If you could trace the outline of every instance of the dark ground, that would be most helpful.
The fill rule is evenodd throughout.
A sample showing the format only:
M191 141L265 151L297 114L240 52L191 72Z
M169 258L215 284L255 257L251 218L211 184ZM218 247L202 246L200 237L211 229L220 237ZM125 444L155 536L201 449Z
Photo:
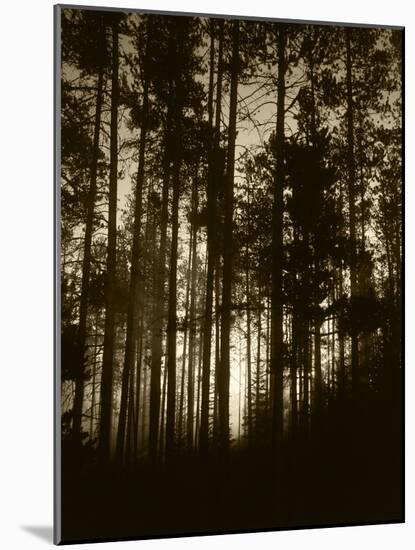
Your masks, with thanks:
M113 471L105 476L86 466L82 475L72 467L64 469L62 492L62 543L77 542L84 540L105 540L131 538L159 538L165 536L280 529L403 521L403 455L401 407L378 399L356 406L343 407L341 414L333 405L312 438L298 435L295 443L289 435L285 440L283 472L279 488L275 481L275 467L266 448L253 450L232 450L228 464L214 457L207 463L193 457L182 457L169 467L154 469L144 463L128 474Z

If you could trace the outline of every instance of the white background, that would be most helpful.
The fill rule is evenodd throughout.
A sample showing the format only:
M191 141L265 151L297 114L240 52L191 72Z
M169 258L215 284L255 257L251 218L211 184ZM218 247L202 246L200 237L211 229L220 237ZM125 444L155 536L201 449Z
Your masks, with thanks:
M1 176L0 181L0 543L0 548L24 550L52 543L44 538L52 524L52 489L53 301L53 0L8 0L0 4L0 95ZM415 548L414 419L413 329L415 308L413 286L415 279L412 240L414 236L414 114L415 20L412 15L409 0L282 0L243 2L235 0L187 0L99 1L89 0L88 5L95 5L250 15L317 20L406 25L406 129L407 173L406 196L407 215L406 288L407 299L406 316L407 348L406 352L407 444L406 500L407 504L406 525L398 525L333 529L118 543L107 543L105 548L180 549L224 548L228 550L253 547L319 550L351 548L404 549ZM44 537L32 533L36 528Z

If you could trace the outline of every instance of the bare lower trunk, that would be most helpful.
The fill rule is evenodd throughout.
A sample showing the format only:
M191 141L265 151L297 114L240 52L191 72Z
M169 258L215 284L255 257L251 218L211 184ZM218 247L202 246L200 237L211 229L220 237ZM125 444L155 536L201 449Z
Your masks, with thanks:
M199 446L202 455L206 455L208 451L209 406L211 355L212 316L214 279L217 262L217 244L216 240L217 222L217 195L217 181L220 177L215 160L219 146L222 90L223 21L220 21L220 29L218 59L218 70L216 100L215 127L213 129L213 92L214 46L213 33L212 31L211 48L209 98L209 122L211 133L209 148L208 184L207 197L208 223L207 248L207 271L203 355L202 390L202 402Z
M197 324L195 319L196 311L196 288L197 266L197 242L198 238L197 231L197 226L195 222L192 229L193 233L192 252L191 288L190 311L190 327L189 352L188 394L187 413L187 442L189 449L193 449L193 434L194 412L194 374L195 358L196 338ZM193 218L195 221L198 210L198 192L195 181L192 194L193 212Z
M272 415L272 433L271 438L273 454L278 455L282 450L283 426L283 381L284 359L283 336L283 291L282 287L283 257L283 218L284 152L284 125L285 103L285 74L286 70L285 53L285 44L286 40L284 27L279 26L277 42L278 60L277 111L276 140L276 167L274 179L274 191L272 221L272 285L271 308L271 393Z
M98 70L97 88L93 143L93 148L90 172L90 184L88 193L87 206L85 229L84 250L82 266L82 277L77 338L78 361L75 379L75 392L73 410L73 418L72 431L74 439L80 441L81 437L82 411L83 407L85 358L86 335L88 304L88 299L91 265L91 251L94 220L95 203L97 188L97 171L99 151L99 142L103 93L103 68L101 65Z
M257 346L256 369L256 399L255 403L256 413L258 415L260 403L260 390L261 368L261 338L262 326L261 303L261 294L259 294L259 298L258 321Z
M230 368L230 339L231 323L232 289L233 245L233 223L234 179L235 150L236 130L237 95L239 64L239 21L234 20L232 24L232 58L228 138L227 169L225 191L224 243L223 266L222 304L221 327L221 362L218 377L219 403L219 436L222 455L227 455L229 448L229 390Z
M247 312L246 318L247 328L247 349L246 354L247 380L248 384L247 393L247 408L248 440L248 444L251 445L252 441L252 372L251 349L251 314L249 300L250 302L250 289L249 272L247 268L245 275L246 279L246 290Z
M182 359L181 388L180 386L179 414L178 421L178 433L179 447L182 443L183 425L184 401L185 381L186 375L187 344L190 320L189 319L189 306L190 294L191 278L192 260L194 263L194 259L192 255L193 241L194 240L193 231L191 231L188 260L187 274L186 295L185 304L184 331ZM189 366L190 364L190 356L191 352L189 349ZM189 394L188 396L188 402L189 400Z
M356 248L356 224L355 201L355 184L356 176L354 144L354 115L352 70L351 47L351 36L352 30L348 27L345 31L346 41L346 75L347 97L347 144L348 148L347 152L348 186L349 222L349 233L352 244L350 275L351 300L353 304L358 292L357 283ZM351 358L352 390L353 396L357 398L358 388L359 366L359 357L358 334L354 329L351 336Z
M165 301L165 283L166 261L167 232L168 218L168 205L170 178L170 172L169 168L170 158L169 145L171 128L170 130L171 105L167 115L166 142L166 149L164 160L164 171L162 191L162 201L160 219L160 237L158 258L156 262L154 284L155 303L154 312L154 319L152 325L151 362L150 395L149 452L149 458L151 463L155 464L157 459L157 454L159 433L160 413L161 371Z
M172 225L171 251L170 258L169 289L168 324L167 325L167 369L168 373L167 386L166 436L166 459L171 458L174 452L175 440L176 389L176 349L177 343L176 339L177 335L177 270L178 248L178 236L179 224L178 215L180 188L180 163L178 159L175 162L173 177Z
M119 98L118 79L118 31L117 24L115 21L112 26L113 41L112 48L112 82L111 107L110 167L109 200L107 259L107 267L105 287L105 302L106 308L103 359L101 383L101 407L99 451L101 463L107 463L109 459L112 415L113 367L113 363L115 336L115 306L114 299L116 268L116 251L117 229L116 224L117 210L118 144L118 102Z
M145 81L143 93L143 115L140 138L138 166L135 195L133 239L131 255L131 272L128 301L127 320L127 327L124 362L122 377L122 383L120 409L117 438L116 455L118 461L122 462L123 458L127 411L128 393L133 398L133 380L130 384L130 378L133 372L137 326L138 326L139 290L141 278L139 268L141 259L140 240L144 176L144 168L148 121L148 83ZM133 402L128 408L132 412ZM131 391L128 390L131 385Z

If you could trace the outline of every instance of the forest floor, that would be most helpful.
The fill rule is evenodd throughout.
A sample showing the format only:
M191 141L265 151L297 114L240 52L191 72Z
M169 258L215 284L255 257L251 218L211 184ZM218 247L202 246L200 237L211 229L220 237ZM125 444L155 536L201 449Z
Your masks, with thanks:
M62 489L62 533L64 542L134 538L156 538L171 536L206 534L376 523L403 521L403 503L402 434L397 411L385 406L371 406L340 413L333 409L321 424L318 435L304 437L298 434L295 442L287 439L284 446L283 473L278 484L274 475L275 466L266 449L232 448L228 462L213 457L206 461L187 456L180 457L173 463L155 469L143 462L128 472L113 472L104 476L96 472L79 476L79 472L65 472Z

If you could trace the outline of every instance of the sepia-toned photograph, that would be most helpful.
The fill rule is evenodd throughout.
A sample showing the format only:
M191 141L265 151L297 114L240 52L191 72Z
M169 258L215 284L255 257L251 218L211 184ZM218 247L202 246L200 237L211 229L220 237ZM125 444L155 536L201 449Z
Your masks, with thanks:
M402 206L403 184L403 28L209 15L192 15L59 5L55 7L56 223L58 305L56 322L55 471L55 543L72 543L403 522L404 518Z

